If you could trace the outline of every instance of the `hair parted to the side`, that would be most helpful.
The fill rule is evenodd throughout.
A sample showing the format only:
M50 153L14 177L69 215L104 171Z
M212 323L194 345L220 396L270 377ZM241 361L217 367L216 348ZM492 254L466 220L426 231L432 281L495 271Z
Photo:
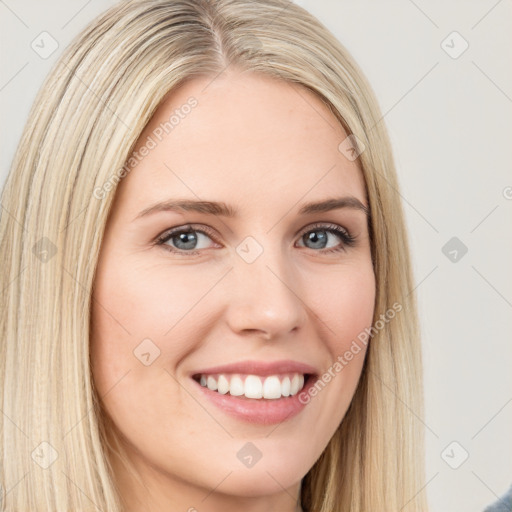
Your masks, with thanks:
M307 87L328 105L348 134L353 134L366 145L359 158L370 206L372 255L377 286L374 321L398 302L404 309L371 339L359 385L345 417L326 449L304 479L301 492L304 509L310 512L425 511L423 433L418 418L423 410L421 353L407 237L390 143L375 97L362 72L339 41L308 12L288 0L127 0L116 5L94 20L63 53L44 83L34 103L3 191L0 223L2 292L0 302L0 423L2 511L31 512L100 510L122 512L108 456L105 420L90 372L89 341L92 287L105 225L115 192L115 185L99 200L95 194L126 161L142 131L166 94L190 78L202 76L214 78L227 67L260 73ZM58 457L47 469L36 463L34 451L44 441L52 446L39 448Z

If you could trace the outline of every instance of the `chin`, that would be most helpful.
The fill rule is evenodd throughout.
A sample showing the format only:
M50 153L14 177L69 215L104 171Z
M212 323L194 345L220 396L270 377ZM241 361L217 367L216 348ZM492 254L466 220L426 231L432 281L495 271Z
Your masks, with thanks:
M283 468L277 472L268 470L268 472L264 469L257 472L253 468L246 470L238 470L230 475L218 490L225 494L234 496L252 498L266 496L281 492L299 483L302 478L300 474L296 473L291 474L288 468Z

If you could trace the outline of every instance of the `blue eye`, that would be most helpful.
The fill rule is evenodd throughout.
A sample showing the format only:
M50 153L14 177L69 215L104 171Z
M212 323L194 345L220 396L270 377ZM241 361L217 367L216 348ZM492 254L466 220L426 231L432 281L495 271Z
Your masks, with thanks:
M164 233L157 239L156 244L164 246L165 249L173 253L191 255L199 253L196 249L203 249L208 247L197 247L197 245L203 237L212 239L213 235L209 229L196 229L190 225L172 229ZM171 247L167 242L172 241L176 248Z
M172 240L174 245L180 250L184 250L187 251L191 249L196 249L202 247L197 247L198 242L200 246L201 238L205 236L204 232L197 230L190 230L186 231L182 231L175 234L170 235L169 240Z
M328 234L334 235L342 241L341 245L339 244L321 251L322 253L336 252L346 250L347 247L352 247L355 243L355 237L351 236L349 232L339 226L332 224L328 225L321 224L308 227L308 230L300 237L305 243L310 241L313 245L312 249L325 249L329 239Z
M212 231L204 226L197 230L192 224L179 227L170 229L159 236L155 242L155 245L161 246L166 250L172 253L180 255L195 255L199 254L201 249L209 249L207 239L215 240L215 236ZM305 244L312 244L305 247L316 250L314 252L326 253L344 251L348 248L355 245L356 239L346 230L335 224L320 224L307 227L307 231L303 231L299 239ZM334 246L328 247L330 235L336 237L342 242Z

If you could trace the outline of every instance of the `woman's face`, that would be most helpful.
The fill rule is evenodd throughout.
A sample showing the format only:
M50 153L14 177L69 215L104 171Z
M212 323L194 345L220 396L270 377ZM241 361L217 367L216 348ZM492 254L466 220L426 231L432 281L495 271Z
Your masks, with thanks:
M106 228L94 285L91 346L94 381L104 408L120 435L124 446L151 493L151 502L207 510L218 500L242 500L272 495L282 501L280 510L292 509L300 481L320 456L347 411L359 379L365 355L364 347L349 360L345 356L355 338L372 323L375 288L366 213L357 203L367 206L363 176L355 162L337 149L347 136L331 112L315 95L304 88L255 74L225 73L217 78L195 78L168 95L137 142L137 163L121 181ZM117 467L124 496L141 497L141 490ZM304 206L348 197L340 208ZM310 392L315 380L330 373L317 391ZM183 208L171 207L175 201L188 201Z

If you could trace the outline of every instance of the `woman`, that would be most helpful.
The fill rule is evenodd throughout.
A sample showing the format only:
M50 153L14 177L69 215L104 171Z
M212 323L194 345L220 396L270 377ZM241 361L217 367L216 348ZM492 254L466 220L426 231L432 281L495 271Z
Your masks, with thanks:
M61 57L37 97L3 192L0 228L3 268L2 325L2 478L4 510L211 511L425 511L423 452L420 348L406 233L389 142L374 95L360 70L339 42L305 10L285 0L132 0L115 5L86 28Z

